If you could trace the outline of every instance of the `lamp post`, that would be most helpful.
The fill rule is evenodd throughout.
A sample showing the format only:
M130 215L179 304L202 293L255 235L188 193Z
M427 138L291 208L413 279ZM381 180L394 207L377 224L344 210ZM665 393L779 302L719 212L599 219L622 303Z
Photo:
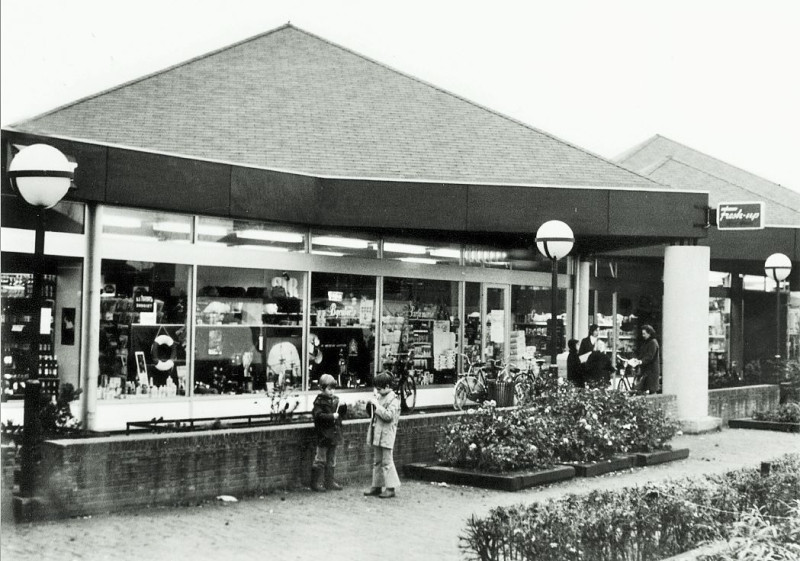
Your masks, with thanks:
M776 357L781 356L780 331L780 283L788 277L792 268L792 263L788 256L781 253L775 253L766 258L764 266L766 276L773 279L776 284Z
M575 240L572 230L566 223L556 220L550 220L541 225L537 231L536 242L538 250L550 260L552 265L551 302L551 325L550 330L551 366L555 366L557 362L557 322L558 308L557 263L559 259L565 257L572 250Z
M24 148L15 156L9 165L8 174L13 188L25 201L36 209L36 221L34 250L32 303L34 312L34 328L30 361L31 366L25 388L23 445L21 451L21 472L20 491L23 496L29 497L33 495L35 465L38 455L38 447L41 429L38 418L41 388L37 369L43 336L50 334L50 315L43 313L44 301L43 288L45 221L45 211L54 206L63 198L71 184L75 166L57 149L45 144L35 144Z

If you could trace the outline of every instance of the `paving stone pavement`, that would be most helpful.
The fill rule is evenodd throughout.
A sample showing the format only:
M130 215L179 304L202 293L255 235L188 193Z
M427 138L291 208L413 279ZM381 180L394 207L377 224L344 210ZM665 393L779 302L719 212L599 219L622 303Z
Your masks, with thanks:
M371 560L392 561L441 560L446 561L464 559L458 548L458 537L470 515L485 515L493 506L529 503L567 494L639 485L648 482L723 471L740 467L758 467L761 461L771 460L789 452L800 453L800 435L740 429L729 429L704 435L681 435L672 442L674 447L691 449L689 459L645 468L635 468L594 478L578 479L512 493L404 480L396 499L382 500L361 496L367 481L349 482L343 492L314 493L306 490L273 493L265 496L244 498L237 502L210 501L197 506L154 508L51 522L18 525L5 520L0 528L0 555L3 561L47 560L215 560Z

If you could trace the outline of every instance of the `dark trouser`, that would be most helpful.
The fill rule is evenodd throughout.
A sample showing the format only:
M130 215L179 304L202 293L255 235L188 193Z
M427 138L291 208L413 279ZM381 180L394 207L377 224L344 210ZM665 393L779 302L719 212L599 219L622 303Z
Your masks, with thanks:
M336 466L336 453L337 447L336 445L330 446L323 446L317 445L313 465L314 468L323 468L327 467L332 468Z

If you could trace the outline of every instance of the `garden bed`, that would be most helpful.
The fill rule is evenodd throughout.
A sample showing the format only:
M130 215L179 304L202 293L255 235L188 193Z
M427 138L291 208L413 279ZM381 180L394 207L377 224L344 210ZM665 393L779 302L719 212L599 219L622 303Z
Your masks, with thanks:
M570 466L555 466L551 468L533 471L520 471L501 474L495 473L488 473L436 464L418 463L404 465L404 474L411 478L435 482L465 485L483 488L510 491L516 491L527 488L556 482L573 478L576 472L575 468Z
M728 424L729 428L736 428L762 430L766 430L786 432L800 432L800 423L787 422L767 421L748 419L729 419Z
M622 455L606 460L591 462L572 462L561 464L564 465L574 467L576 473L576 477L594 477L616 471L627 469L636 466L636 455Z

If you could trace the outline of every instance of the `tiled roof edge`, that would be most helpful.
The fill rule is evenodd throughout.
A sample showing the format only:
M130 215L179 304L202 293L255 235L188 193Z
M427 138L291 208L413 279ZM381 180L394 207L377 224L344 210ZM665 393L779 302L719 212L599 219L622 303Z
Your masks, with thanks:
M634 156L639 152L659 138L664 138L658 134L653 135L653 136L625 151L612 159L623 166L626 160L630 159Z
M101 91L72 101L45 112L8 125L8 127L21 127L26 124L98 97L137 83L171 71L175 69L209 57L288 28L292 28L297 29L291 23L287 23L278 27L203 54L183 61L170 66L136 78L111 87Z

